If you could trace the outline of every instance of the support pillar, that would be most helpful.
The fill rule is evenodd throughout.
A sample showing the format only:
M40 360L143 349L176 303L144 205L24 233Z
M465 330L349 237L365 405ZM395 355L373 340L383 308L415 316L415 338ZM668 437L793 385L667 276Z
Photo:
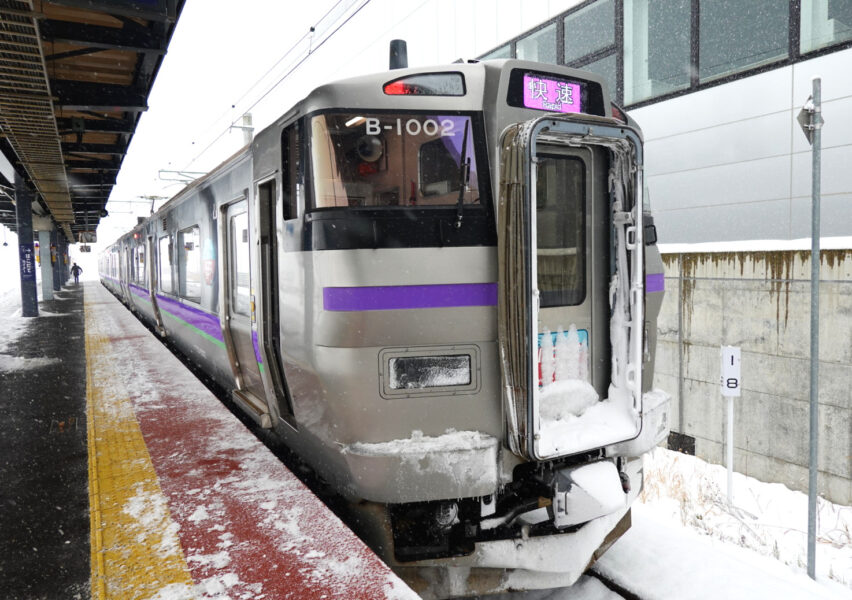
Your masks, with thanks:
M53 266L51 262L51 254L50 250L51 242L51 230L40 229L38 233L39 241L39 255L42 280L42 296L43 300L51 300L54 298L53 293L54 289L53 276Z
M38 304L36 278L36 264L33 240L32 214L31 209L33 195L22 178L16 172L14 180L16 207L16 221L19 251L20 283L22 303L22 317L38 317Z
M70 259L69 255L70 247L70 243L63 233L62 240L62 245L63 251L62 255L63 275L63 282L67 282L70 278Z
M52 278L53 291L61 291L62 276L61 267L61 257L59 239L59 233L56 227L50 231L50 247L52 270L53 273Z

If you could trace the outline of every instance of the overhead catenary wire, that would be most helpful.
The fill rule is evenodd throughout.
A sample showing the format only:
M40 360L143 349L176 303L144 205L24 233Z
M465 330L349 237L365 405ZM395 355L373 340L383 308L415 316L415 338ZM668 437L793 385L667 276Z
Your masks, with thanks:
M271 73L307 39L309 43L307 52L296 62L256 100L241 113L241 115L249 112L261 102L285 80L291 75L316 51L320 48L368 4L372 0L362 0L357 8L352 12L314 47L313 40L321 23L347 0L339 0L317 21L317 25L313 26L297 41L261 76L255 81L231 107L232 108L245 98ZM182 170L186 170L191 166L230 131L236 125L238 119L234 119L212 140L196 155L192 158ZM351 2L344 8L342 12L350 9L357 1ZM228 112L224 111L222 116Z

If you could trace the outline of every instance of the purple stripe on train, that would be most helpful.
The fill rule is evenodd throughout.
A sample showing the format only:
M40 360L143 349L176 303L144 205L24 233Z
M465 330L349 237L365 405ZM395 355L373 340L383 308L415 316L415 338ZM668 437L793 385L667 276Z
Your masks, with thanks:
M252 341L255 354L256 360L258 364L264 364L259 350L258 335L257 331L252 330Z
M130 291L137 296L145 300L150 300L150 292L145 288L132 284L128 284Z
M218 316L184 304L163 295L157 294L156 297L161 308L210 336L219 341L224 341Z
M323 289L323 308L328 311L365 311L434 308L489 306L497 306L497 283L485 283L483 284L455 284L400 286L342 287L327 287Z
M665 285L664 274L661 273L657 274L647 274L645 282L645 293L663 292L665 289Z

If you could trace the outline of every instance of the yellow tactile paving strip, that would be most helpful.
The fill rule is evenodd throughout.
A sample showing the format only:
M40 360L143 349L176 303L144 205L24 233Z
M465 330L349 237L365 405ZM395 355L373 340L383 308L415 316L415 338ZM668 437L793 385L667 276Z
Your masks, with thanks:
M193 582L177 537L177 527L172 521L129 397L114 369L108 339L99 328L99 324L87 300L85 304L85 319L87 366L87 405L91 538L91 587L93 600L150 598L165 588L185 587L191 593Z

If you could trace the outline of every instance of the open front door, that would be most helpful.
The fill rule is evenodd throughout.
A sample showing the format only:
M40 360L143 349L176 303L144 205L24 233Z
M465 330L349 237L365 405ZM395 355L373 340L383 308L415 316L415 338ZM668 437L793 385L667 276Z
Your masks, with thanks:
M500 285L499 332L511 449L522 456L542 460L581 452L627 440L638 435L641 427L642 295L643 276L641 231L633 225L641 218L640 178L641 148L638 136L628 129L584 124L558 118L544 118L521 124L507 133L503 145L499 224Z
M295 429L296 424L292 401L284 372L283 361L281 353L282 338L281 333L281 320L288 317L280 308L279 263L280 233L284 228L284 217L281 198L276 192L276 181L273 176L257 185L256 192L258 203L257 214L262 215L258 224L260 248L260 272L262 277L260 309L262 313L260 335L260 353L265 359L263 363L268 402L276 404L278 416L286 423Z
M272 424L260 370L254 296L256 267L252 263L250 226L247 201L243 199L223 207L220 217L220 246L223 255L222 280L220 295L223 332L237 387L232 393L235 402L248 412L261 426L269 428Z

